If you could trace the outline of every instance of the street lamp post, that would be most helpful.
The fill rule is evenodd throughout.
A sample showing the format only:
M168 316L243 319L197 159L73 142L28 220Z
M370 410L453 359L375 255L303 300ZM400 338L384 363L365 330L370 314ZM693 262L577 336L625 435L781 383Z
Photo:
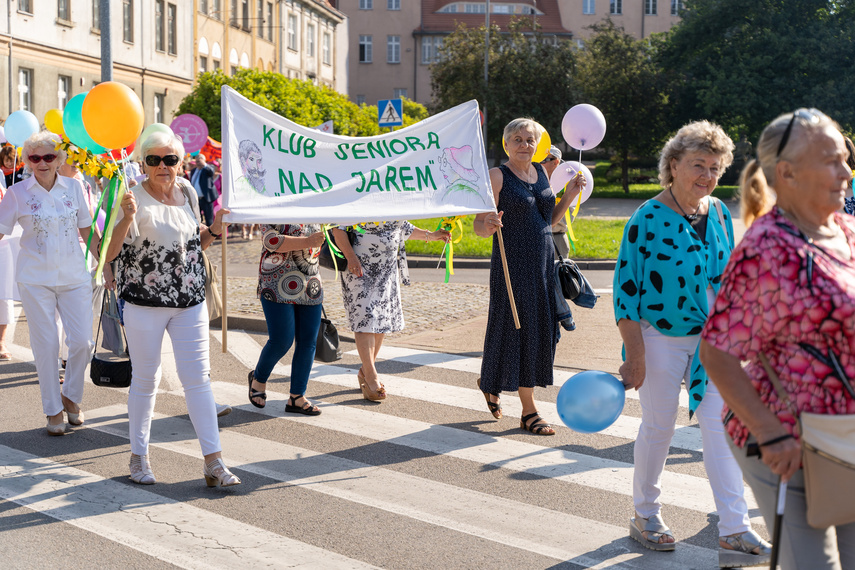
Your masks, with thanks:
M99 0L99 16L101 43L101 82L112 81L113 77L112 52L111 49L111 28L110 5L109 0Z

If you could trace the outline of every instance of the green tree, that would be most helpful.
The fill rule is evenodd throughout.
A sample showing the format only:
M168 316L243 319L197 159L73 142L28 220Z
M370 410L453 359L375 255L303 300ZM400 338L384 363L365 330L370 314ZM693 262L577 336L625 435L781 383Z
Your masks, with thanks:
M621 177L624 191L629 193L628 160L630 154L647 155L655 150L665 135L664 114L667 101L662 75L651 58L652 49L647 41L635 39L609 19L590 27L593 33L579 57L578 76L587 102L599 108L607 119L607 131L603 145L613 150L621 164Z
M490 39L488 90L484 86L485 35L486 27L468 28L462 24L444 40L440 53L440 61L431 65L432 102L430 107L435 113L476 98L482 108L487 104L487 146L500 149L502 131L507 123L517 117L531 117L543 125L554 139L559 139L561 121L564 114L578 99L575 77L576 58L574 48L567 40L554 44L551 37L547 37L532 28L531 19L512 20L508 32L502 32L498 26L491 26Z
M334 120L334 133L349 136L371 136L379 133L376 107L355 105L343 95L327 87L314 85L309 81L290 79L278 73L241 68L235 75L228 77L219 70L200 74L192 91L179 105L177 114L194 113L206 121L211 137L221 141L221 85L228 85L246 98L265 108L298 124L311 127L316 126L328 120ZM405 100L404 107L404 125L411 124L428 116L428 110L420 104Z
M850 130L855 126L855 108L852 104L855 81L855 2L848 0L687 0L681 23L674 27L659 43L657 59L671 74L674 127L691 120L705 118L722 124L734 136L743 134L756 141L763 127L778 115L800 107L818 107Z

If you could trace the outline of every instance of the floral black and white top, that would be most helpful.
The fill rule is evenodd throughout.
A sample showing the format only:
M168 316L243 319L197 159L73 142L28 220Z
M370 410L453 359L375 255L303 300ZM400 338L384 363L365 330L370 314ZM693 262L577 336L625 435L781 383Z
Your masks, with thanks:
M318 305L323 303L323 290L318 261L320 248L280 252L276 251L282 244L283 236L305 237L321 231L321 226L317 224L290 224L268 225L261 225L263 247L260 261L257 294L261 298L278 303L305 305Z
M119 257L118 289L120 298L135 305L155 307L186 308L202 303L205 299L205 286L206 274L202 256L199 221L194 213L198 207L190 201L197 200L195 192L184 192L186 203L182 206L165 205L151 196L141 184L134 188L138 209L134 222L131 226Z

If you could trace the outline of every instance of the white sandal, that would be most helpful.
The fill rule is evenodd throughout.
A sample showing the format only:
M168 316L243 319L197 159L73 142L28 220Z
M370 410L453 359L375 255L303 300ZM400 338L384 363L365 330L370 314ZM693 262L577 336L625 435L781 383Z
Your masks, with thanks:
M636 512L636 516L631 518L630 533L630 537L637 541L645 547L652 550L659 551L671 551L675 550L676 541L661 543L660 540L662 536L669 536L673 538L672 532L665 524L660 514L654 515L647 519L641 518ZM644 532L648 532L648 537L644 538Z

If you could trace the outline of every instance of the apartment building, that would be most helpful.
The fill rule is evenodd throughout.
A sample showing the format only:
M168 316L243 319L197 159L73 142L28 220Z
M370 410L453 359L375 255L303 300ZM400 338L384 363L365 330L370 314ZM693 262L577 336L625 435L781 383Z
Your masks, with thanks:
M445 36L452 32L459 23L473 27L485 25L488 2L473 0L336 0L335 6L349 19L348 95L357 103L375 104L377 100L404 96L426 105L431 99L430 64L436 61ZM635 37L646 37L655 32L666 31L678 21L682 0L506 0L490 2L490 22L505 30L512 17L530 17L539 27L540 32L551 38L574 41L581 48L590 33L589 26L609 16Z

